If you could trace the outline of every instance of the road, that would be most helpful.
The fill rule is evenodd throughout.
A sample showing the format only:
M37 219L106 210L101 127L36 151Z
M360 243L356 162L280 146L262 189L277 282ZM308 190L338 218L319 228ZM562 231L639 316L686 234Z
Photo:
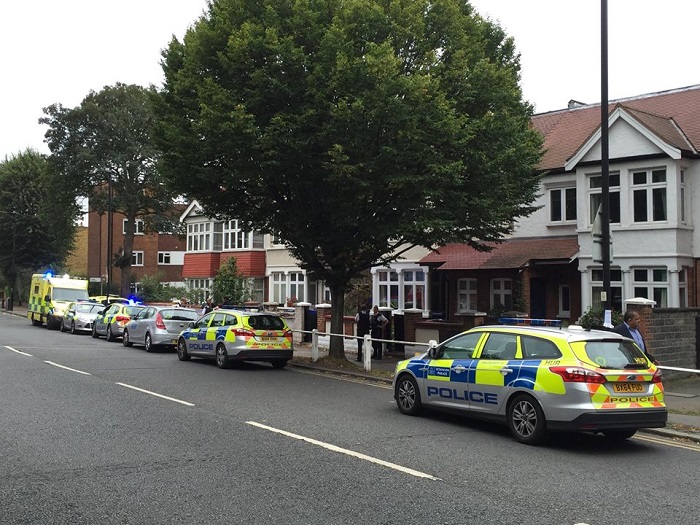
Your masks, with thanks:
M700 486L700 446L644 435L617 446L598 436L563 436L541 448L517 444L503 427L440 414L416 418L400 415L387 386L293 369L275 370L266 365L247 365L240 369L222 370L204 361L179 362L174 352L145 353L144 349L32 327L27 319L0 314L0 521L4 524L348 524L587 524L591 525L655 523L698 524L700 515L696 501Z

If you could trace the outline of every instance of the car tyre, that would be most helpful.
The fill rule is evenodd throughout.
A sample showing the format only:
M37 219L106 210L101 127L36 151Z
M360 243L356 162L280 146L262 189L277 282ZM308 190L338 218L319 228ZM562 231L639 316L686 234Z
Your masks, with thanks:
M216 364L218 368L224 369L229 367L228 357L226 348L223 343L219 343L216 348Z
M618 441L622 441L630 438L636 434L637 430L635 429L629 429L627 430L609 430L603 431L604 436L609 440Z
M507 423L510 431L514 438L523 444L534 445L540 443L544 438L546 434L546 422L543 411L535 399L530 396L525 394L517 395L510 403L507 412Z
M97 334L96 327L96 326L97 325L93 324L92 331L91 336L92 334L92 338L97 338L100 336Z
M106 338L108 342L112 342L116 339L112 332L111 325L111 324L107 326Z
M397 379L395 390L395 398L399 409L403 414L412 415L419 415L422 410L422 406L419 389L415 379L410 374L403 374Z
M75 327L75 323L73 320L71 323L71 331L70 329L71 334L75 335L77 332Z
M271 364L274 369L280 369L284 368L287 364L288 359L276 359L271 361Z
M128 331L125 327L122 338L122 343L124 347L131 347L133 344L130 340Z
M191 356L188 354L184 338L179 338L177 345L177 351L178 359L182 361L187 361L191 359Z
M150 333L147 333L145 337L144 346L145 347L145 351L150 353L151 352L155 351L156 348L154 344L153 346L152 339Z

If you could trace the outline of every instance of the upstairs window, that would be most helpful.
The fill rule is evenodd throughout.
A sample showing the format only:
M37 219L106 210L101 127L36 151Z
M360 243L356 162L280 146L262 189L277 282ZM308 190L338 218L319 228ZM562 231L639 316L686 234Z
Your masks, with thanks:
M191 223L187 225L187 252L210 251L211 249L211 223L207 222L201 223Z
M656 170L636 171L632 173L632 187L634 223L667 221L666 171L665 168Z
M563 188L559 189L550 189L550 222L572 222L577 220L576 188Z
M136 235L143 235L144 233L144 221L141 219L135 219L134 231ZM122 234L126 234L126 231L127 219L123 219L123 229Z
M609 173L609 213L610 223L615 224L620 224L620 177L619 173ZM590 208L589 213L590 225L594 222L599 208L602 203L602 175L594 175L589 178L589 198Z

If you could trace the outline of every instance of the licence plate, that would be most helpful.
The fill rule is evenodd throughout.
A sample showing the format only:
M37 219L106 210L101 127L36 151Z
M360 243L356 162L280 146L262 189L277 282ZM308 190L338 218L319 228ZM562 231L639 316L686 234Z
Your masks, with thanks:
M258 337L257 339L262 342L273 343L277 343L279 342L279 338L275 337Z
M613 393L643 393L645 390L644 385L640 383L613 383Z
M171 343L173 344L177 344L177 339L171 339Z

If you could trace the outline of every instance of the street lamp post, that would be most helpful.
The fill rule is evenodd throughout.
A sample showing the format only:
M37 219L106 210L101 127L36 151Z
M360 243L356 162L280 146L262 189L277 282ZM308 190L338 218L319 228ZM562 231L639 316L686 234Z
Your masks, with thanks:
M610 239L609 188L609 163L608 102L608 33L607 0L601 0L601 180L601 250L603 270L603 292L601 299L604 310L611 309L612 301L611 293L610 250L611 246Z

